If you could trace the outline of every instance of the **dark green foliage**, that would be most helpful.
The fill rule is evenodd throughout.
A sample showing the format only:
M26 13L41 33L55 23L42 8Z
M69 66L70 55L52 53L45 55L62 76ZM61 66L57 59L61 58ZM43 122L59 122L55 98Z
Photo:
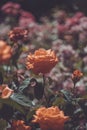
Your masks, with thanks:
M20 105L15 101L9 98L10 99L1 99L0 97L0 103L5 104L8 106L12 107L12 108L21 112L24 113L23 107Z
M28 97L20 93L15 93L11 96L11 100L22 106L29 107L33 106L32 105L31 99L30 101L29 98L26 98Z
M0 118L2 118L6 120L10 120L12 117L14 112L13 107L10 106L6 104L4 104L2 108L0 110Z
M1 71L0 74L0 85L3 84L3 76Z
M44 87L42 83L37 82L36 86L34 88L34 92L35 98L39 99L38 100L42 98L43 96L44 91Z

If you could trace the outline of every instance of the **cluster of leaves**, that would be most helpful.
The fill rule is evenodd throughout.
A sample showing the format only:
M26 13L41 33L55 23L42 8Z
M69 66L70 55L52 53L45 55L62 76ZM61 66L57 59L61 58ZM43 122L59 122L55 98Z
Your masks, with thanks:
M66 90L62 89L61 90L56 92L56 93L49 88L48 85L48 81L44 83L40 78L38 82L38 80L33 78L32 79L26 78L23 82L15 92L10 98L6 99L4 99L0 98L0 117L2 122L2 120L6 123L0 123L1 129L4 129L4 127L8 126L8 122L9 124L11 120L24 120L26 124L31 126L33 130L39 127L38 125L34 124L31 123L32 120L36 110L40 107L43 106L49 107L53 106L57 106L62 110L64 111L65 115L69 116L70 120L66 122L65 126L65 130L72 130L76 129L78 130L85 129L83 130L87 129L87 122L86 124L87 116L87 111L86 113L87 105L86 106L87 99L87 95L79 96L75 95L77 94L75 92L74 94L75 88L71 91Z

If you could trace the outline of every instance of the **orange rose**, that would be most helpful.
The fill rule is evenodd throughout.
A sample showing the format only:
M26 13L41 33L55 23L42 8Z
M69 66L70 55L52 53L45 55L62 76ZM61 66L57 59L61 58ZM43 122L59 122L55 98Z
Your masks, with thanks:
M26 64L27 68L32 70L35 74L42 73L44 74L47 73L57 64L58 60L53 50L52 52L49 48L49 50L42 49L38 49L40 50L36 50L34 54L31 54L27 56L27 63Z
M40 108L36 111L36 115L34 115L34 119L33 122L38 123L39 123L41 130L49 130L47 129L52 130L64 130L64 125L65 121L66 121L70 118L68 116L64 116L64 115L63 111L60 111L58 107L52 107L54 106L47 108L44 107Z
M0 85L0 97L4 99L5 99L9 98L14 91L11 89L6 85L2 85L1 87Z
M10 46L5 43L7 42L0 40L0 63L6 62L10 59L12 54L12 50Z
M12 128L9 129L11 130L31 130L31 128L32 127L28 126L25 125L23 120L16 120L18 121L13 121L12 124Z

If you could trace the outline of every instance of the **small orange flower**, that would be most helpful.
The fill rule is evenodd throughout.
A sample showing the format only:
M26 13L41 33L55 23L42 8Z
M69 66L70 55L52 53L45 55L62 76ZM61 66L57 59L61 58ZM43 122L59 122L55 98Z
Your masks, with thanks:
M78 81L83 75L83 73L78 70L75 70L72 75L72 79L75 81Z
M0 97L4 99L6 99L10 97L14 91L11 89L6 85L1 85L0 88Z
M10 130L31 130L31 128L32 127L28 126L25 125L23 120L16 120L18 121L13 121L12 124L12 129Z
M34 54L29 54L27 57L27 63L26 64L27 68L32 70L35 74L42 73L44 74L50 72L51 69L57 64L58 60L54 52L55 51L53 51L49 49L50 50L40 49L38 50L36 50Z
M6 62L10 59L12 54L12 50L10 46L5 43L7 42L0 40L0 63Z
M60 111L58 107L52 107L54 106L47 108L44 107L40 108L36 111L36 115L34 115L34 118L33 122L38 123L39 123L41 130L64 130L64 125L65 121L66 121L70 118L68 116L64 116L64 115L63 111Z

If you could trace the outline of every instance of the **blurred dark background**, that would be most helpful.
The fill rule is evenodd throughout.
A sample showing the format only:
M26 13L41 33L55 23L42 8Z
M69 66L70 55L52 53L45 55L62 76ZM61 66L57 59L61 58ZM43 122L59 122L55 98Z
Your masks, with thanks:
M38 18L43 15L46 15L50 10L56 6L63 8L64 8L70 11L74 11L78 10L83 11L86 15L87 13L87 0L1 0L0 3L0 7L4 4L8 2L8 1L20 3L23 9L24 9L31 12Z

